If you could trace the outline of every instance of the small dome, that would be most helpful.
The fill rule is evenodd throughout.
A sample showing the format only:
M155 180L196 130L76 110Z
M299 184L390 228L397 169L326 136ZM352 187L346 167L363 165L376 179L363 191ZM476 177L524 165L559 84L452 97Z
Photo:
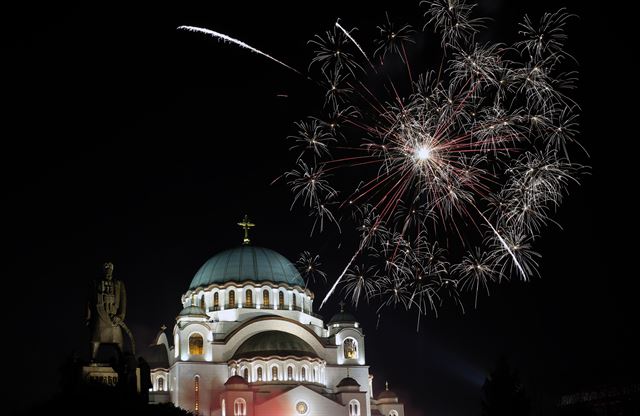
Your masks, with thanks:
M330 319L329 324L340 323L352 323L357 322L356 318L351 314L347 312L338 312Z
M208 318L208 317L205 311L201 308L197 306L187 306L180 312L178 316L180 317L184 316L203 317Z
M148 364L151 369L161 368L166 369L170 368L168 353L166 346L162 344L158 344L152 345L142 354L142 356Z
M286 332L278 331L265 331L254 335L244 341L234 354L233 358L244 358L276 356L284 357L291 356L316 358L318 356L310 345L298 337Z
M304 282L297 269L287 258L272 250L247 244L239 247L223 251L210 258L197 272L191 282L189 289L208 286L212 284L222 284L230 281L239 282L246 281L284 283L293 286L299 286L304 287Z
M360 384L354 379L350 377L345 377L340 381L336 387L340 388L341 387L360 387Z
M234 375L229 378L224 384L225 386L244 385L248 385L248 383L243 377L238 375Z
M344 308L345 304L344 302L340 302L340 312L337 313L333 315L329 322L329 325L337 323L356 323L357 321L355 317L351 314L345 311Z
M381 392L378 396L377 400L380 402L385 403L397 403L398 401L398 396L392 391L388 389L388 383L386 383L385 390Z

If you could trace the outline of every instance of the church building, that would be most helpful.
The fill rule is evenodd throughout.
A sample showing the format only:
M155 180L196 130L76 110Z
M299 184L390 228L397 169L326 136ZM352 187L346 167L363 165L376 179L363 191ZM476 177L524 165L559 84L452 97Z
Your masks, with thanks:
M404 416L404 407L395 394L388 389L375 396L367 362L364 331L354 316L342 309L326 323L321 316L313 312L314 294L306 286L295 266L285 257L273 250L251 245L247 234L248 222L244 220L245 236L243 245L218 253L205 262L195 275L181 299L182 309L169 336L164 326L157 336L148 359L151 369L152 386L149 400L156 403L171 402L186 410L205 416L282 416L286 415L369 416Z

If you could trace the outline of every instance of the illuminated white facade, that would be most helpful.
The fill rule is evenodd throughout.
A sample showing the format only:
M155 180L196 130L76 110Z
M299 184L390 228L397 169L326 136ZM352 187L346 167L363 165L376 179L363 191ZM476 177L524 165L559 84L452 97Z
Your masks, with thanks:
M151 402L171 402L184 409L208 416L319 415L369 416L373 415L404 416L404 407L389 390L382 392L379 402L373 399L372 380L366 360L364 335L361 327L352 315L340 310L326 325L320 316L313 313L313 293L307 288L292 264L275 251L246 245L213 256L196 274L189 289L181 298L182 310L178 316L170 339L163 329L155 340L154 355L163 359L150 359L152 381Z

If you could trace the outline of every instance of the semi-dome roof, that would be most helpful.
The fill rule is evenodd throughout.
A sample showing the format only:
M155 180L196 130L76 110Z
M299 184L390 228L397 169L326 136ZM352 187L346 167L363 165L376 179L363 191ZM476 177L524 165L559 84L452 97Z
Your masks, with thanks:
M188 306L182 309L178 316L180 317L187 316L197 316L204 317L208 318L208 317L204 309L200 308L202 307L191 305L193 306Z
M212 284L221 284L231 281L239 282L244 281L268 281L276 283L285 283L292 286L296 285L304 287L304 282L294 265L282 255L270 249L247 245L223 251L210 258L197 272L191 282L189 289L194 289L200 287L205 287Z
M237 375L232 375L224 384L225 386L236 385L246 385L248 384L246 380L241 376Z
M247 339L236 351L233 358L237 359L242 358L277 356L283 357L288 356L307 357L314 358L318 356L310 345L298 337L289 333L280 331L265 331L254 335Z
M354 379L350 377L345 377L340 381L336 387L360 387L360 384Z

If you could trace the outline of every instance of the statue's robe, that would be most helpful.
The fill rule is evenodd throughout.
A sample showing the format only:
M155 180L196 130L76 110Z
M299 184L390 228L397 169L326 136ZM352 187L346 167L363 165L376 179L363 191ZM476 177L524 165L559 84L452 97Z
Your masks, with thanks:
M120 281L103 279L95 282L91 291L88 313L88 317L91 336L90 340L92 347L92 358L94 359L100 344L106 344L117 345L120 351L123 352L123 337L122 328L120 324L124 320L126 311L126 292L124 284Z

